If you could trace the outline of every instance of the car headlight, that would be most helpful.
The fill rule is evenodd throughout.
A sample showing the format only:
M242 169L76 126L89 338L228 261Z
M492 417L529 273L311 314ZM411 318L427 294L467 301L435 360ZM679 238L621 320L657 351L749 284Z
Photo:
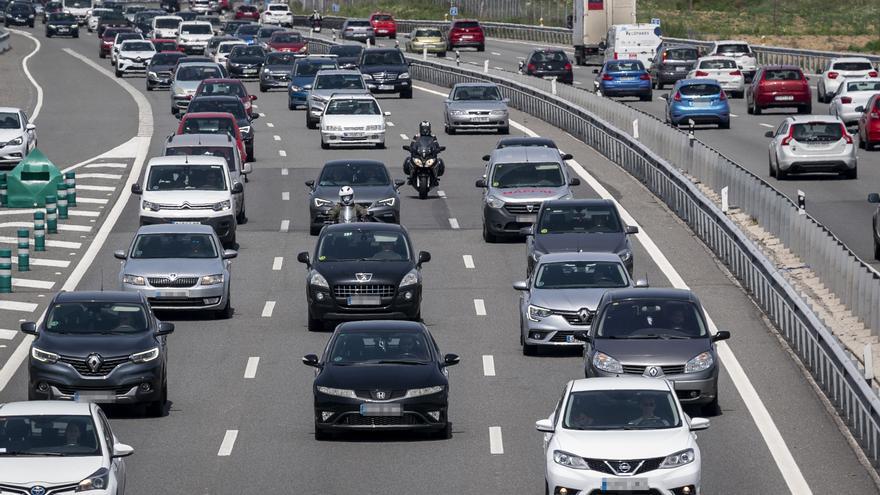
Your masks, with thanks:
M380 131L384 130L384 126L382 125L369 125L365 126L365 131Z
M88 477L79 482L74 492L81 492L95 490L103 490L107 489L109 482L109 477L110 471L106 468L102 467Z
M314 272L311 277L309 283L313 286L322 288L329 289L329 285L326 279L320 273Z
M593 357L592 362L593 366L600 370L610 373L623 373L622 366L619 361L612 357L601 352L597 352Z
M342 126L338 125L324 125L324 130L329 131L341 131L343 130Z
M231 209L231 200L224 200L219 202L218 202L213 205L213 210L216 211L221 211L229 209Z
M503 116L507 114L508 113L507 110L492 110L490 113L490 115L497 116Z
M414 285L419 283L419 273L417 269L413 269L406 274L402 279L399 285L400 288L407 286Z
M23 143L23 139L20 135L20 137L14 139L6 143L6 145L20 145Z
M230 67L236 67L236 68L240 66L240 65L241 64L230 61L227 60Z
M462 110L452 110L451 109L450 114L456 116L461 116L466 114L466 112Z
M396 198L392 197L388 198L377 201L376 204L378 206L382 206L393 207L396 201Z
M323 96L319 95L312 95L312 101L315 103L320 104L321 107L323 107L323 103L328 99Z
M158 76L156 72L150 71L148 73L148 77L154 78L158 78Z
M262 71L263 74L267 74L267 76L270 72L271 71L267 68L264 68Z
M179 96L185 96L187 93L185 89L181 87L177 86L175 86L173 90L174 91L174 95Z
M303 90L303 88L299 86L295 85L291 85L289 88L289 91L294 92L299 92Z
M542 320L542 319L550 316L554 313L552 310L538 306L532 305L528 305L528 316L529 320L537 322Z
M625 248L625 249L617 253L622 261L625 263L629 262L633 257L633 253L631 249L627 248Z
M488 205L492 208L498 209L502 208L505 204L505 202L501 199L490 195L489 197L488 195L486 200Z
M693 449L689 448L668 456L663 460L659 467L664 469L679 467L690 463L695 460L695 454Z
M410 79L410 76L408 72L403 72L398 75L398 79Z
M58 27L55 25L49 24L46 26L50 29L55 29Z
M347 398L356 399L357 397L354 390L318 386L317 391L324 394Z
M155 347L146 351L140 352L130 355L130 360L136 363L144 363L152 361L158 358L159 354L159 348Z
M242 134L249 134L251 131L251 126L241 126L239 129Z
M688 361L685 367L685 373L694 373L703 371L711 368L714 363L714 358L711 352L706 351L699 354Z
M124 284L141 286L145 285L145 279L143 276L128 274L123 274L123 282Z
M142 210L144 210L159 211L160 207L159 204L144 200L142 202Z
M46 363L55 363L60 357L58 354L45 351L32 346L31 353L32 358L38 361Z
M436 386L428 387L413 389L408 389L406 393L404 398L411 398L434 394L439 393L443 391L445 387L441 385L442 386Z
M213 285L222 284L224 281L224 274L211 274L213 275L208 275L201 277L200 284L204 286L209 285Z
M361 74L363 75L363 79L367 80L371 80L373 79L373 75L371 74Z
M333 201L328 200L320 198L314 198L314 203L315 207L320 208L327 207L333 205Z
M585 459L579 456L560 450L554 450L553 455L554 462L558 464L569 468L583 470L590 469Z

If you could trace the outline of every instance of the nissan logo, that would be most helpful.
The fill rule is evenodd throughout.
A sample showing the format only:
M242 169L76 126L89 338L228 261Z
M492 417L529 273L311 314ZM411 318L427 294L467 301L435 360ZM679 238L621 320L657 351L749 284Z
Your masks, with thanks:
M620 462L618 465L618 471L622 473L628 473L631 469L631 465L627 462Z

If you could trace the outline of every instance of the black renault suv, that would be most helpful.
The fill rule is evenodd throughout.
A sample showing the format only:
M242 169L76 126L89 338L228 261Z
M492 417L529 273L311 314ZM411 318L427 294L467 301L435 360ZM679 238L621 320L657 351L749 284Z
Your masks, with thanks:
M310 331L322 330L326 321L381 319L403 319L420 320L420 310L422 286L420 269L423 263L430 261L430 254L424 251L416 253L405 228L396 224L374 223L365 222L329 225L322 230L318 239L314 261L306 251L299 254L297 259L309 268L307 276L308 326Z
M26 322L21 324L22 332L37 336L30 347L28 399L84 399L102 403L136 404L147 403L149 415L160 416L164 414L167 398L166 351L166 336L174 330L174 324L159 321L153 314L148 302L140 292L103 292L78 291L59 293L52 299L42 323Z
M371 48L363 51L359 64L359 68L367 84L368 89L373 93L399 93L401 98L407 99L412 98L412 88L409 70L409 65L400 49L396 48Z

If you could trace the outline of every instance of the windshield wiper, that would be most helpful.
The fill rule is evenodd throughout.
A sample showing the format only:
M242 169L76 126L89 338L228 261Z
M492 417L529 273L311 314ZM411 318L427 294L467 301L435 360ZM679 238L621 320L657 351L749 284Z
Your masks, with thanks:
M422 361L406 360L398 360L391 359L387 360L383 360L369 361L369 363L382 364L393 364L414 365L422 365L427 363Z
M0 456L16 456L39 457L45 456L62 457L67 456L67 454L55 452L45 452L41 453L20 451L7 451L5 452L0 452Z

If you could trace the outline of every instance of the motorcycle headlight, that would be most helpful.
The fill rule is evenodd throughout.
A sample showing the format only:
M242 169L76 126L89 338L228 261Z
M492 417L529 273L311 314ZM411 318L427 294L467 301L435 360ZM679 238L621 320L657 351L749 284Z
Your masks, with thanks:
M492 208L499 209L503 207L505 203L502 199L489 195L491 196L487 196L487 204Z
M413 158L413 162L416 166L421 167L423 163L421 159L419 158Z
M679 467L690 463L695 460L695 455L694 450L689 448L668 456L663 460L659 467L665 469Z
M231 209L231 200L224 200L219 202L218 202L213 205L213 210L216 211L221 211L229 209Z
M74 492L82 492L94 490L103 490L107 489L109 482L109 477L110 471L106 468L102 467L88 477L79 482Z
M404 276L401 281L399 285L401 288L406 286L415 285L419 283L419 274L417 270L413 269Z
M443 386L431 386L433 387L428 387L413 389L408 389L406 393L404 398L411 398L434 394L439 393L443 391L445 387Z
M23 139L22 137L18 137L6 143L8 145L20 145L23 143Z
M538 322L545 318L550 316L553 314L552 310L538 306L532 305L528 305L528 316L529 320L533 321Z
M141 286L145 285L145 279L143 276L128 274L123 274L123 282L124 284Z
M622 366L619 361L612 357L601 352L597 352L592 359L593 366L600 370L611 373L623 373Z
M318 386L317 391L324 394L347 398L356 399L357 397L354 390Z
M311 277L309 283L313 286L322 288L329 289L329 285L327 281L320 273L314 272Z
M633 253L631 249L627 248L625 248L625 249L617 253L623 262L625 263L629 262L632 258L633 257Z
M410 76L408 72L403 72L398 75L398 79L410 79Z
M714 363L714 358L711 352L703 352L694 357L687 362L685 368L685 373L694 373L710 369Z
M319 198L314 198L314 203L315 207L319 208L331 206L334 203L331 201Z
M149 201L143 200L142 203L142 210L159 211L160 208L158 204Z
M585 459L579 456L560 450L554 450L553 455L554 462L558 464L569 468L581 470L587 470L589 467Z
M57 354L45 351L35 347L31 347L31 354L32 358L38 361L46 363L54 363L61 357Z
M158 358L159 354L159 347L154 347L154 348L141 352L130 355L130 360L136 363L144 363L152 361Z
M433 158L430 158L425 161L425 166L429 167L435 165L433 164L437 161Z
M204 286L209 285L215 285L224 283L224 278L223 274L211 274L213 275L208 275L201 277L200 284Z
M396 198L392 197L388 198L377 201L376 204L378 206L382 206L393 207L396 201Z

